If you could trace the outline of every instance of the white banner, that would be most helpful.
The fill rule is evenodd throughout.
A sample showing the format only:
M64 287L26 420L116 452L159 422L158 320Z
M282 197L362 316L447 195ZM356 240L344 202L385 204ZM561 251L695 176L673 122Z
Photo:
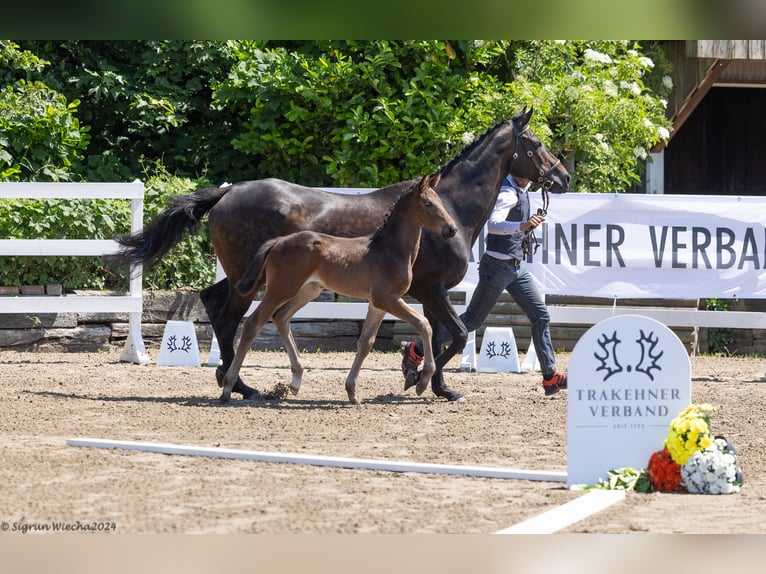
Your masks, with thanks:
M766 198L753 196L646 195L569 193L562 195L551 195L547 221L535 231L540 244L528 267L540 283L544 293L615 298L766 298ZM540 193L530 193L533 212L541 203Z

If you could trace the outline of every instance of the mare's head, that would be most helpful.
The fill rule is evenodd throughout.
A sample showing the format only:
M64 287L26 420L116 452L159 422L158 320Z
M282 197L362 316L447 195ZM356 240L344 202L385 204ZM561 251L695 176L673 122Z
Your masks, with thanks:
M454 237L457 232L456 223L446 210L442 201L435 190L442 176L438 173L423 176L410 192L413 197L412 213L415 214L420 225L440 235L446 239Z
M513 175L521 177L537 183L541 188L551 193L563 193L567 191L570 180L570 175L559 159L551 153L529 127L529 122L534 110L530 108L519 111L509 121L513 129L515 140L515 148L510 170Z

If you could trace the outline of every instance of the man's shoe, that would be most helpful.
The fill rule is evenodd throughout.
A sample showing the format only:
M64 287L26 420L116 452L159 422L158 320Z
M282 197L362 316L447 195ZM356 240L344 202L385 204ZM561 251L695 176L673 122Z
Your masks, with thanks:
M567 374L563 374L558 371L555 371L549 380L543 380L543 388L546 396L551 396L561 390L567 389Z
M405 390L417 384L419 377L418 367L423 360L423 356L419 355L416 350L416 342L412 341L413 342L403 342L401 348L403 357L402 358L402 372L405 378Z

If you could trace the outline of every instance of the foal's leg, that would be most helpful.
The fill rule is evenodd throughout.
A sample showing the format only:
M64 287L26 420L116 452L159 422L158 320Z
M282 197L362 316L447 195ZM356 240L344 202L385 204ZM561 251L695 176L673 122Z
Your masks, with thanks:
M290 389L293 395L297 395L301 386L303 369L296 343L290 328L290 322L293 316L297 311L319 295L324 287L318 283L311 282L304 285L295 297L277 310L272 319L281 337L290 360L292 376L292 381L290 385Z
M215 374L219 386L223 387L223 378L234 357L234 341L240 321L249 307L251 301L240 296L230 285L228 279L225 278L213 285L201 291L200 297L203 303L218 341L223 365L217 367ZM239 378L231 391L241 393L245 399L256 397L260 397L260 393L255 389L248 386Z
M380 326L385 315L385 311L376 308L370 303L368 307L368 311L357 342L357 351L351 368L347 376L345 386L351 403L359 405L360 401L357 396L356 391L356 383L359 371L364 360L368 355L374 343Z
M416 387L416 394L421 395L427 387L435 371L436 365L431 341L433 332L429 321L411 307L401 297L387 305L386 311L397 317L410 323L418 332L423 342L424 357L423 368L420 374Z
M273 314L276 308L282 304L281 300L276 301L271 297L267 288L265 295L253 314L244 321L241 338L235 356L223 378L223 390L220 399L222 403L228 402L232 391L235 384L239 378L239 371L244 361L246 355L252 343Z

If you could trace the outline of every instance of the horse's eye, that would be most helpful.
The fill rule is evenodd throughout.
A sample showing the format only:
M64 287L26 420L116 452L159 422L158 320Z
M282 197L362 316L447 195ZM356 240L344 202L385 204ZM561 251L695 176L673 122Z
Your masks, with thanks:
M425 206L427 207L431 207L433 205L431 201L430 200L426 200L424 203Z

